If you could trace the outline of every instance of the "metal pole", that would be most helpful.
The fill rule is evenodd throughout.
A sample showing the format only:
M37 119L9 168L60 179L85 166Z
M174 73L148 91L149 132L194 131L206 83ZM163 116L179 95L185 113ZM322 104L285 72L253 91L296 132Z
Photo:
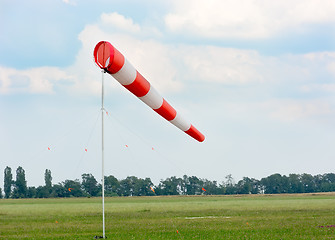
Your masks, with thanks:
M104 198L104 75L105 71L103 69L102 72L102 105L101 109L102 115L102 208L103 226L103 239L105 239L105 215Z

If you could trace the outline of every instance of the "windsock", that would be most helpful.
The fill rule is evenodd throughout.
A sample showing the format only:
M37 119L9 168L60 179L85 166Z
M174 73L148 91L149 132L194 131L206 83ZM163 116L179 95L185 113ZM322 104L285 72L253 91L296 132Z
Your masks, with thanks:
M101 41L96 46L94 50L94 58L97 65L102 69L113 76L117 81L141 100L156 112L168 121L192 137L200 142L204 141L205 138L203 134L187 121L183 119L181 115L164 99L146 79L142 76L120 52L113 46L109 42Z

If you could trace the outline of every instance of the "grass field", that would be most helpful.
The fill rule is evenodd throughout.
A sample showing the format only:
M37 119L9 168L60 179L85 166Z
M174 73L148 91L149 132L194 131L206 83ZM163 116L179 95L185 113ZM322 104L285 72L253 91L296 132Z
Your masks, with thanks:
M187 196L165 197L124 197L106 198L106 235L108 239L335 239L335 193L327 194L269 195L219 196ZM69 198L67 199L36 199L0 200L0 239L92 239L97 235L102 236L101 198Z

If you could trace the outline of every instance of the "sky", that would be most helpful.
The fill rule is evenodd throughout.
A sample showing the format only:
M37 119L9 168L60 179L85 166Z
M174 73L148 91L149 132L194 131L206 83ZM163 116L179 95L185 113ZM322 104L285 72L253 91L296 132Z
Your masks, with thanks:
M155 0L133 1L95 0L45 0L17 1L0 0L0 180L6 166L11 167L14 180L17 167L23 166L28 186L43 186L45 169L51 169L54 184L70 179L81 179L82 173L92 173L99 182L101 178L101 71L93 61L93 49L100 40L112 43L162 95L179 112L205 135L206 141L199 143L162 118L120 85L112 76L105 74L105 126L105 175L113 175L119 179L129 176L150 177L155 184L171 176L181 177L185 174L222 182L229 173L237 181L245 177L260 179L275 173L284 175L308 173L313 175L334 172L335 142L335 2L331 0L284 0L280 1L254 0L201 0L165 1Z

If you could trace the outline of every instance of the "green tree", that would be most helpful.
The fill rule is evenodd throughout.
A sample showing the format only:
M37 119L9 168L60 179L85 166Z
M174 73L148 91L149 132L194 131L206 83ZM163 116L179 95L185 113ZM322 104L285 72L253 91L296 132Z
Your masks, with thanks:
M48 198L50 197L50 193L49 192L45 186L40 186L36 188L36 197L39 198Z
M35 198L38 196L36 195L37 193L36 187L28 187L27 192L27 193L26 197L29 198Z
M20 166L19 166L16 171L16 180L14 186L13 194L13 198L25 198L27 194L27 183L25 177L25 170Z
M52 192L51 197L57 198L60 197L64 197L68 196L67 193L68 193L68 189L66 189L64 185L60 183L58 184L54 184L52 188Z
M287 193L289 192L289 181L288 177L284 176L282 176L278 173L277 173L261 179L261 183L264 187L265 189L265 193L268 194Z
M155 195L150 188L151 187L153 187L153 184L150 178L146 178L144 179L138 178L136 182L134 184L134 193L132 193L136 196L150 196Z
M121 180L119 183L119 187L117 188L117 192L119 196L146 196L155 195L155 193L149 188L154 186L150 178L141 179L134 176L130 176L125 179Z
M185 179L184 177L183 181L184 181L186 189L186 194L189 195L197 195L201 193L201 189L203 184L202 180L201 180L195 176L191 176L193 177L188 177L185 184Z
M253 178L243 177L243 179L238 182L237 185L237 193L240 194L257 194L259 191L259 181Z
M47 169L46 168L44 176L45 184L45 188L49 196L51 194L52 190L52 181L51 170Z
M335 191L335 174L333 173L328 173L323 175L322 176L322 182L319 188L320 188L320 191L325 192L330 192Z
M301 181L301 176L298 174L289 174L288 179L289 184L288 188L288 192L291 193L303 193L304 190L303 185Z
M183 175L183 178L180 178L180 184L179 182L180 188L180 194L182 195L186 195L187 193L187 187L186 187L189 183L188 177L187 175Z
M168 178L165 180L161 180L157 188L157 195L179 195L181 192L181 179L174 176L169 178Z
M119 195L122 196L134 196L138 195L139 190L139 186L140 186L138 183L139 179L137 177L133 176L128 176L127 178L120 181Z
M127 179L122 179L120 182L120 186L118 190L118 195L121 196L132 196L133 192L132 190L132 186L131 186L132 184L130 178L130 177L125 178Z
M217 183L216 181L212 181L205 179L201 180L203 181L203 185L202 187L206 190L206 194L211 195L216 195L223 194L223 193L220 188L219 188Z
M232 174L230 174L225 177L226 178L225 189L225 194L232 195L232 194L236 194L237 192L236 185L235 187L235 182L232 176Z
M7 166L4 171L4 186L5 198L10 198L12 191L13 180L11 170L11 168Z
M105 176L104 179L105 192L106 196L115 196L119 195L117 193L119 192L120 184L118 180L118 179L111 175L109 176Z
M305 193L309 193L316 192L316 186L314 177L311 174L307 174L305 173L301 175L301 181L303 185L304 191Z
M250 179L252 187L251 193L254 194L259 194L261 190L260 181L254 178L252 178Z
M0 199L4 198L3 197L2 189L0 187Z
M143 181L144 184L142 185L146 186L144 188L144 193L146 194L142 194L148 196L153 196L157 194L151 190L155 188L155 187L153 183L150 178L145 178Z
M335 173L326 173L328 174L324 174L323 177L324 181L330 183L335 184Z
M91 174L82 174L82 187L85 191L85 192L91 196L97 196L99 192L98 182L96 181L95 177Z
M72 197L70 196L77 197L81 197L86 196L84 192L82 190L81 185L78 179L74 180L65 180L63 183L64 189L65 187L66 192L64 197Z

